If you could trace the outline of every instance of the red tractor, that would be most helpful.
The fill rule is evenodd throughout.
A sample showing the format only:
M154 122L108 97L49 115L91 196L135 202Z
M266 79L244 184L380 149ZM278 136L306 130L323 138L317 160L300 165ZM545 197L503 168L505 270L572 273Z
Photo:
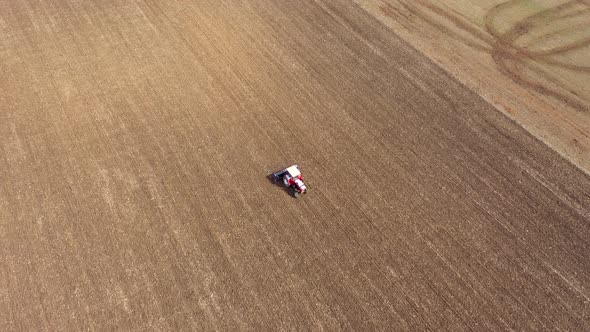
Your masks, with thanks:
M298 165L293 165L283 170L273 174L273 180L275 183L282 180L286 187L293 190L293 195L297 198L302 194L307 194L307 188L304 183L304 180Z

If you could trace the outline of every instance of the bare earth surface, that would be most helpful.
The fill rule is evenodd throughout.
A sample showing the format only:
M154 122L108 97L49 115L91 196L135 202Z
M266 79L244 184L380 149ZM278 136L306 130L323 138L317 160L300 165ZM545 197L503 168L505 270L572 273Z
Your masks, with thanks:
M280 329L375 330L590 330L590 178L405 42L372 15L348 1L205 0L69 1L0 0L0 330L273 330ZM268 173L295 162L301 166L311 192L298 201L267 180Z

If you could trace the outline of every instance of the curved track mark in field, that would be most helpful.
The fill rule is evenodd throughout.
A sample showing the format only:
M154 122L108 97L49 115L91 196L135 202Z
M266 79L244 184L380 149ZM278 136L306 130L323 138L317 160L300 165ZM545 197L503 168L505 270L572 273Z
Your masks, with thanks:
M565 92L542 83L523 73L523 67L549 80L548 76L540 70L527 64L534 62L553 66L582 73L590 73L590 67L581 65L573 64L551 58L549 57L583 49L590 45L590 39L587 38L542 51L534 51L530 49L539 43L532 43L527 46L523 47L517 45L517 40L528 34L536 28L569 18L582 16L589 12L587 8L577 9L580 5L584 7L589 5L583 1L575 0L569 1L560 5L546 9L517 21L506 32L501 32L497 25L500 17L524 1L522 0L511 0L496 6L489 11L484 18L485 26L488 33L496 39L491 56L502 72L521 85L526 86L536 91L550 96L567 104L580 111L588 111L588 106L568 94L578 95L573 91ZM559 33L553 31L550 35L554 36ZM513 62L513 66L507 66L509 62Z
M497 18L501 16L503 10L509 10L511 6L523 0L512 0L497 6L490 10L484 18L486 30L496 39L496 43L500 43L502 48L508 46L529 57L539 60L538 57L548 56L560 54L584 48L590 45L590 38L586 38L555 48L543 51L532 51L528 49L538 43L532 43L524 47L516 46L516 40L524 36L532 30L538 27L549 24L556 21L583 15L586 13L590 14L590 8L582 9L570 14L563 14L561 13L573 8L581 2L574 0L552 8L547 9L527 17L519 21L505 32L500 32L496 25ZM555 36L562 35L570 30L565 29L562 33L556 31L544 35L537 39L537 41L548 35ZM589 71L590 67L578 66Z
M553 38L567 37L571 33L578 31L570 27L550 31L535 37L530 43L517 44L521 39L537 29L543 28L567 19L589 20L576 24L580 28L587 28L590 24L590 2L586 0L571 0L561 4L524 17L515 22L503 32L499 26L502 18L512 10L530 0L509 0L494 7L487 12L484 17L484 32L462 18L424 0L418 0L410 2L399 2L401 7L397 8L385 1L380 8L384 15L394 18L399 21L417 18L443 32L450 37L463 43L474 49L490 54L501 72L517 83L558 100L582 112L588 111L588 104L579 100L579 93L543 82L539 82L534 76L541 77L548 82L552 81L551 77L544 71L533 64L545 65L585 74L590 74L590 66L567 62L553 57L576 51L584 50L590 46L590 37L583 38L576 40L544 50L534 50L544 41ZM442 17L459 30L465 31L477 41L469 40L444 23L438 22L434 16Z
M425 22L438 29L445 32L448 36L468 45L473 48L482 51L487 52L491 52L491 44L493 40L486 34L477 29L472 27L469 23L465 22L460 18L449 13L440 8L418 0L416 2L432 11L436 14L450 21L459 28L468 32L475 37L478 41L466 40L461 36L457 35L455 31L444 24L437 22L430 17L423 10L416 8L412 5L405 3L399 3L403 7L403 11L396 8L388 3L383 4L380 8L385 15L392 18L400 18L408 19L412 16L418 17Z

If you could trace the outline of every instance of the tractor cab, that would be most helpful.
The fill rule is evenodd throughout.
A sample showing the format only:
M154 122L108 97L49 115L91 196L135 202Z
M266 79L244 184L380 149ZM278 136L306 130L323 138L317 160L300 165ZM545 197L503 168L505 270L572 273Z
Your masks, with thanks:
M290 177L294 178L298 178L297 177L302 174L301 173L298 167L298 165L294 165L290 167L286 169L286 170Z

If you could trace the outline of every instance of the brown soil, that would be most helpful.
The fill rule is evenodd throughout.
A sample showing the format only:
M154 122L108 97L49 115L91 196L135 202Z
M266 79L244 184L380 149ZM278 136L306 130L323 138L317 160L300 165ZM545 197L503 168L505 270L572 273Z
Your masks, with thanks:
M336 0L301 1L157 0L127 1L49 1L13 0L0 3L0 330L280 330L551 330L590 330L590 178L407 44L367 12ZM297 200L266 180L268 173L296 162L301 166L311 192Z

